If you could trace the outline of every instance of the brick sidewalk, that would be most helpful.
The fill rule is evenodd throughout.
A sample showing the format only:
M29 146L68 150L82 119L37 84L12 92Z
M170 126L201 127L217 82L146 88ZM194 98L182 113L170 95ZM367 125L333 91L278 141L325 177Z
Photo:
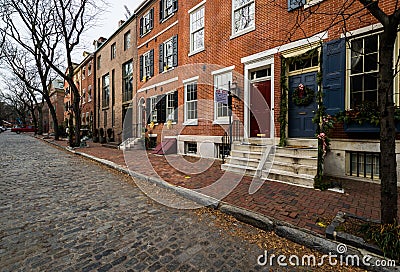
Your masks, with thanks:
M298 227L310 230L320 234L324 234L325 229L317 225L318 220L331 219L340 211L376 220L380 220L380 186L372 183L347 180L343 182L344 194L328 191L322 191L269 181L265 181L261 188L254 194L250 195L248 191L252 181L252 177L244 177L231 173L226 173L224 179L231 180L234 184L238 183L232 192L222 199L224 202L260 213L272 218L292 224ZM128 165L130 170L150 176L158 176L169 183L192 189L201 188L212 184L223 176L225 172L220 169L221 162L217 160L201 159L185 156L183 161L181 156L175 155L161 156L142 151L140 155L132 151L124 152L120 150L103 147L101 144L89 142L89 147L77 149L79 152L88 154L99 158L106 159L124 167ZM216 197L228 184L218 184L215 189L209 190L207 194ZM208 170L199 174L189 174L184 171L200 171L206 169ZM67 146L67 141L55 141L62 146ZM181 172L170 165L179 166ZM152 167L157 172L152 172Z

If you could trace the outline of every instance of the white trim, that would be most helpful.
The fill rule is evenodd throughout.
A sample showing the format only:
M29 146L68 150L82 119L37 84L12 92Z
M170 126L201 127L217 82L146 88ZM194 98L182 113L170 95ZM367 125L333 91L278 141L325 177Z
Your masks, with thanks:
M204 46L203 48L195 51L190 52L188 55L188 57L190 57L198 53L205 51L205 50Z
M227 67L217 70L213 71L212 70L211 75L214 75L212 76L220 74L227 72L229 72L235 69L235 65Z
M195 79L196 77L189 79L191 81L186 80L186 81L184 84L184 123L182 124L187 125L198 125L198 105L199 105L198 101L198 97L197 80L199 78L197 75L197 79ZM196 85L196 94L197 98L196 100L192 100L188 103L195 101L196 101L196 112L197 118L193 119L188 119L188 111L187 102L188 104L187 97L187 86L195 83Z
M303 6L304 8L305 9L309 8L322 2L326 0L308 0L306 4Z
M187 126L197 126L198 124L198 119L190 119L186 120L186 121L182 123L182 125Z
M193 11L189 13L189 33L190 35L189 44L190 42L189 47L190 52L189 55L194 54L201 51L205 49L205 36L204 38L205 30L205 7L204 5L200 5L197 9L193 9ZM202 28L197 29L196 31L192 31L192 14L195 14L201 11L203 8L203 23ZM192 44L194 43L193 36L194 34L202 30L203 32L203 46L200 48L195 49L197 50L192 50Z
M239 31L235 33L230 36L230 40L231 40L238 37L248 33L255 30L256 29L255 24L254 26L247 28L243 30Z
M199 76L197 76L183 80L182 81L183 84L190 83L190 82L197 81L199 78Z
M372 25L351 31L344 33L341 34L341 38L349 37L358 35L363 34L367 32L373 31L375 30L379 30L383 27L381 23L377 23L377 24Z
M167 84L177 81L178 81L178 77L177 77L161 82L145 87L138 90L137 93L143 92L150 89Z
M178 24L179 21L178 20L176 21L170 25L160 32L156 34L152 37L147 40L137 47L137 49L138 49L144 46L152 40L156 38L167 31L174 26Z
M191 13L202 6L206 3L206 0L205 0L201 2L195 6L188 10L189 15Z
M229 123L229 117L219 117L219 118L213 121L213 125L217 124L218 125L228 125Z
M286 51L299 47L309 44L315 43L328 38L328 33L329 32L325 31L312 36L308 38L306 38L286 44L269 49L265 51L261 52L245 57L241 58L241 63L247 64L253 62L257 61L264 58L271 58L271 55L273 55L277 53Z

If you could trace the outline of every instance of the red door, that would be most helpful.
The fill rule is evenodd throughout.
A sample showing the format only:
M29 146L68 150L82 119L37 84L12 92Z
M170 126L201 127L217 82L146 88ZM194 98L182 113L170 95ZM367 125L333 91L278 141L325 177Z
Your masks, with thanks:
M271 106L271 80L261 82L253 83L250 89L250 136L255 137L259 136L270 138L270 128Z

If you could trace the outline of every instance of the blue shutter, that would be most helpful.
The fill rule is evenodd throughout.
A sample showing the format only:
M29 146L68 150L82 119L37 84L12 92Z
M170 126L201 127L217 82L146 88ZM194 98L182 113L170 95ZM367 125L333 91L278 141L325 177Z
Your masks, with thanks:
M143 72L144 74L143 67L143 55L141 55L140 58L140 81L144 80L143 79L143 75L144 77Z
M164 0L160 0L160 12L159 10L160 19L159 17L160 22L162 22L164 18L164 6L163 4Z
M173 96L174 102L174 122L176 122L177 124L178 120L178 91L175 91Z
M178 66L178 40L177 35L175 35L172 40L173 50L173 65L174 67Z
M149 54L150 62L150 77L153 77L154 75L154 49L151 49Z
M151 121L151 114L152 106L154 105L150 105L150 98L146 98L146 108L145 106L146 114L146 122L148 125Z
M173 12L176 12L178 8L178 1L177 0L173 0Z
M298 8L302 6L306 3L306 0L288 0L288 11L290 11L294 9Z
M150 11L150 29L152 29L154 25L154 9L153 7Z
M164 45L162 42L159 46L159 73L162 73L164 69Z
M344 111L345 101L345 57L346 51L345 40L344 38L325 43L323 46L323 62L322 66L323 80L324 104L325 105L327 114L333 115L340 111Z
M142 36L144 31L143 32L144 28L144 18L142 18L144 17L140 18L140 36Z

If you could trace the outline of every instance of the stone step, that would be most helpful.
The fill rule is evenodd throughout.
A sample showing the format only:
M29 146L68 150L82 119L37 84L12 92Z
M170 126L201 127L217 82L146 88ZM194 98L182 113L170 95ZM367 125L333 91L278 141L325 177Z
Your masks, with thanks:
M237 150L233 150L231 151L231 155L232 157L247 158L252 159L256 159L260 160L263 154L263 152L257 152L247 151Z
M233 150L243 151L258 152L263 152L269 147L265 145L261 145L245 144L234 144L233 146Z
M294 174L290 172L277 170L273 169L268 170L270 171L262 171L262 178L264 179L281 181L300 185L309 187L313 187L314 183L314 176L312 175L298 174Z
M252 138L246 138L241 142L255 145L275 145L275 139L271 138L262 138L254 137Z
M296 138L290 138L286 140L287 145L290 146L307 147L312 147L317 148L318 144L318 142L316 138L314 139Z
M227 161L228 164L238 165L242 166L246 166L254 168L258 168L259 166L260 160L256 159L252 159L240 157L229 157Z
M256 176L257 172L258 172L257 168L245 166L238 165L232 164L225 163L227 164L220 165L222 170L236 173L241 174L248 176Z
M283 147L276 147L276 149L275 153L278 154L286 154L294 156L309 157L316 157L318 154L318 150L315 148L301 148Z
M295 164L311 166L316 166L317 164L317 157L304 156L300 156L285 154L275 154L274 161L275 162L287 163L291 164Z
M303 174L308 175L315 176L317 172L317 167L316 165L314 166L297 164L285 163L274 161L273 166L272 164L272 169L280 171L284 171L293 173L294 174Z

